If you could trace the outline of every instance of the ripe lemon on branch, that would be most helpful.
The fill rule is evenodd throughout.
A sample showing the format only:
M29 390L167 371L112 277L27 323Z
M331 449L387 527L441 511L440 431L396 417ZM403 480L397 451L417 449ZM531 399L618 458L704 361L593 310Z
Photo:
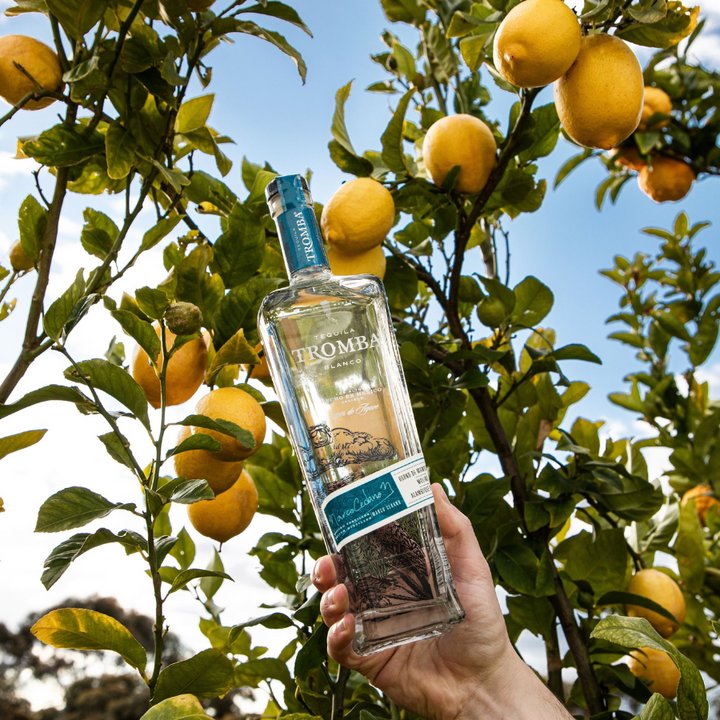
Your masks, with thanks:
M677 688L680 677L680 673L676 666L667 653L646 647L633 651L627 660L627 664L634 677L643 678L648 682L650 691L659 693L668 700L675 699L677 692Z
M690 190L696 177L691 167L683 161L661 155L657 155L652 158L652 162L640 170L638 177L638 184L641 190L653 200L658 203L680 200L686 196Z
M712 494L712 488L708 485L699 485L687 491L683 496L681 503L683 506L694 499L695 503L695 509L701 524L706 527L706 516L711 507L720 505L720 501Z
M265 381L271 381L270 373L265 355L263 353L260 364L250 365L243 365L243 370L247 373L249 373L249 377L256 380ZM258 343L255 347L255 352L258 353L263 350L262 344Z
M266 430L266 419L263 409L251 395L241 389L233 387L226 387L214 390L200 399L196 406L197 413L215 419L222 419L232 422L251 433L255 441L255 447L251 450L242 445L233 437L208 429L193 426L193 433L208 434L220 443L221 449L213 454L221 461L236 461L243 460L257 452L264 439Z
M174 465L177 476L189 479L204 479L216 495L224 492L232 486L240 475L243 469L243 462L225 462L218 459L211 453L204 450L191 450L174 455ZM177 441L178 445L192 435L192 429L186 426L181 428Z
M386 271L386 259L381 246L377 246L361 254L351 255L346 254L334 246L330 246L327 252L328 260L333 274L341 276L360 274L371 274L383 279Z
M467 114L458 114L439 119L431 126L424 139L423 146L423 157L426 168L436 186L442 186L447 176L456 166L460 167L455 188L457 192L473 194L480 192L486 184L490 174L497 164L496 156L497 146L491 129L478 118Z
M638 129L643 132L649 130L656 130L666 126L670 123L670 118L668 118L649 124L650 119L657 113L670 116L673 108L671 99L667 93L661 89L650 86L645 86L644 91L644 101L641 120Z
M32 270L34 266L33 262L29 256L25 252L19 240L17 240L12 245L9 252L9 261L12 268L15 272L19 272Z
M243 470L235 482L229 489L210 500L204 500L188 505L188 516L192 525L199 533L220 543L224 543L243 532L249 525L258 507L258 494L256 486L247 471Z
M53 91L59 91L63 86L61 66L57 54L47 45L31 37L20 35L7 35L0 38L0 96L10 104L15 105L26 95L42 88ZM22 107L28 110L37 110L47 107L56 101L52 98L48 97L30 101Z
M324 207L321 218L322 233L329 244L347 255L356 255L367 251L381 244L395 223L395 205L391 193L379 182L369 178L357 178L342 185L333 195Z
M518 87L541 87L557 80L569 69L577 57L581 47L581 29L577 18L571 9L560 0L525 0L511 10L500 25L494 39L493 59L496 69L505 80Z
M183 345L169 360L166 375L166 406L181 404L191 398L203 382L207 366L208 355L206 341L202 336ZM142 387L151 406L158 409L161 405L161 387L159 377L150 362L147 354L139 345L135 351L131 364L131 373L136 382ZM166 328L165 335L166 348L170 351L176 336ZM160 355L155 359L159 371L161 360ZM156 333L160 338L160 326L155 325Z
M656 569L649 568L638 571L631 579L627 587L627 592L642 596L657 602L669 612L682 624L686 614L686 604L682 592L676 582L667 575ZM627 605L626 610L628 616L645 618L663 638L668 638L677 630L679 626L656 612L639 606Z
M567 134L578 144L588 147L608 150L616 146L637 129L642 114L644 81L640 65L634 53L624 41L614 36L601 33L583 37L579 54L570 69L555 83L554 90L556 106L560 120Z

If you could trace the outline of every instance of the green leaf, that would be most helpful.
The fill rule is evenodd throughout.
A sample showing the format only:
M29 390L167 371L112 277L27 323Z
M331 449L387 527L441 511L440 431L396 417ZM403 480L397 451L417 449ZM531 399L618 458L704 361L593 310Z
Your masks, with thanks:
M44 616L32 626L31 631L38 640L54 647L84 650L108 650L118 654L130 665L143 673L147 663L146 651L130 632L119 622L113 618L93 610L74 608L63 608L52 611Z
M102 18L106 10L107 0L45 0L47 7L60 22L71 37L79 42Z
M215 495L206 480L198 479L188 480L181 477L172 480L165 484L158 492L171 503L190 504L203 500L208 500L213 499Z
M331 158L340 169L360 177L369 176L373 171L373 164L365 158L358 155L351 143L345 122L345 112L344 107L350 93L353 81L351 81L346 85L340 88L336 94L336 102L331 131L334 139L330 141L329 146Z
M251 473L257 489L259 498L259 504L258 509L260 513L272 515L288 523L295 523L296 493L295 487L264 467L250 463L252 467Z
M540 596L553 593L552 587L548 588L544 582L538 587L540 563L537 557L530 548L524 545L508 545L498 549L495 556L495 563L498 571L504 582L512 588L524 594L535 596Z
M131 457L128 451L130 444L128 440L124 436L120 437L113 431L97 437L104 445L109 455L116 461L132 470L135 468Z
M257 364L261 361L254 349L248 342L244 335L244 331L241 329L226 342L216 353L207 375L206 379L209 384L213 383L217 375L222 369L228 365L247 364Z
M387 168L397 174L402 173L410 174L405 159L403 151L403 128L408 105L415 92L414 88L404 94L400 100L391 120L381 136L382 148L382 160Z
M214 93L186 100L178 110L175 126L176 133L187 133L196 130L205 126L209 117L215 97Z
M274 679L281 681L287 687L293 687L294 685L286 664L280 660L275 658L261 658L238 665L236 669L236 676L237 684L242 685L248 685L256 688L261 680Z
M144 538L133 532L124 530L117 535L102 527L93 534L83 533L78 533L56 546L44 562L44 570L41 580L46 589L50 589L60 578L68 568L71 563L81 555L95 548L106 544L117 543L125 547L126 553L136 552L141 549L147 552L147 543Z
M0 419L8 416L18 411L34 405L40 403L54 400L59 401L71 402L81 406L85 406L89 407L93 406L93 401L89 398L79 391L77 387L72 387L56 385L49 385L26 394L19 400L14 403L4 405L0 405Z
M139 308L144 314L153 319L158 320L163 317L165 312L170 305L170 301L166 293L161 290L148 287L144 287L136 290L135 297Z
M678 2L676 7L668 8L667 14L657 22L649 24L633 24L624 29L617 31L616 35L624 40L638 45L666 49L677 45L681 40L690 35L696 26L700 7L688 8Z
M601 596L619 587L623 587L628 560L628 552L622 528L603 530L594 534L583 531L559 544L554 553L556 559L565 560L565 570L573 581L584 580L590 583L596 596Z
M112 503L102 496L86 488L80 487L70 487L57 492L46 500L39 509L35 532L56 532L81 527L96 519L104 517L117 509L131 511L135 509L135 505L131 503Z
M176 543L170 551L170 555L177 560L182 570L188 569L194 560L196 551L195 544L184 526L178 534Z
M465 37L459 41L459 48L463 59L471 72L476 72L481 66L486 56L485 47L488 37L485 35L473 35Z
M127 372L115 364L103 359L94 359L77 363L77 368L74 366L65 371L66 378L85 384L90 384L97 390L101 390L117 400L130 410L142 423L149 431L150 427L147 405L147 399L143 390Z
M593 151L590 149L585 149L584 151L568 159L559 171L555 179L554 188L557 188L560 184L570 173L587 159L593 155Z
M184 440L177 446L167 451L166 459L183 452L194 450L205 450L209 452L215 452L221 449L221 444L215 439L209 435L197 433L191 435Z
M512 324L526 327L533 327L542 321L551 310L554 302L554 296L550 289L534 277L529 275L512 290L515 296L515 305L511 315Z
M171 697L164 700L148 710L139 720L205 720L209 717L196 697L190 694L183 694Z
M659 693L654 693L650 699L641 711L640 715L636 716L632 720L675 720L675 714L669 702Z
M197 578L210 577L219 577L233 581L233 578L225 572L214 571L205 569L188 569L180 572L174 579L168 594L173 593L181 589L185 588L188 583Z
M383 282L390 306L394 309L403 310L413 303L418 293L418 281L414 270L405 262L399 258L392 256L387 258L386 273Z
M262 264L264 258L266 241L264 228L258 217L242 204L236 203L226 221L226 230L216 242L213 248L214 254L213 258L215 267L223 280L226 288L231 288L243 283L255 274Z
M602 360L585 346L580 344L570 344L554 350L550 353L557 361L568 360L578 360L602 365Z
M174 215L160 220L144 234L140 250L144 251L148 250L155 246L167 236L181 221L181 215Z
M668 619L679 627L682 624L666 609L661 605L651 599L644 596L628 592L614 591L610 591L602 596L596 603L597 607L603 607L611 605L633 605L642 607L653 611Z
M720 295L715 295L707 304L697 324L697 331L689 344L689 356L691 361L696 367L704 363L710 355L717 341L718 335L718 329L720 321Z
M692 503L685 503L680 509L678 532L673 548L677 559L679 573L689 592L698 593L702 591L705 577L705 549L704 532Z
M123 126L118 118L110 124L105 135L105 145L108 176L112 179L119 180L125 178L131 171L135 156L136 141L131 131Z
M327 659L327 640L329 628L325 623L321 623L301 648L296 657L294 668L294 676L302 679L306 679L311 671L321 666Z
M311 37L313 37L312 33L302 20L296 11L291 7L281 2L274 0L270 0L260 4L254 5L240 10L240 13L251 13L268 15L285 21L303 30Z
M245 628L259 625L271 629L282 629L294 626L292 620L285 614L279 612L275 612L270 614L253 619L239 624L232 627L228 636L228 645L232 646L244 630Z
M137 342L153 361L159 357L161 350L161 343L155 329L151 324L140 319L133 313L127 310L116 310L111 312L112 317L119 323L124 331Z
M307 69L306 65L300 53L292 46L287 41L284 36L279 33L262 28L252 22L246 21L235 20L227 24L228 31L233 32L238 32L254 36L264 40L270 43L279 49L289 57L295 63L303 83L305 84Z
M233 667L232 663L222 651L215 649L208 649L187 660L171 664L160 673L153 698L153 702L158 702L170 697L187 693L194 695L199 699L211 699L223 695L235 686Z
M424 4L416 0L381 0L381 4L386 16L390 22L401 22L416 25L420 24L425 20L426 10Z
M212 599L223 583L223 578L216 576L212 576L203 578L200 583L200 588L209 602ZM223 572L224 570L223 564L217 550L213 549L213 556L207 567L208 570L219 572Z
M0 459L10 454L21 450L31 446L37 443L43 438L47 431L46 429L41 430L31 430L0 438Z
M560 133L560 122L554 102L538 107L532 111L532 118L534 122L533 133L533 141L531 146L521 152L520 156L522 163L549 155L556 146Z
M64 335L63 330L73 310L85 292L84 270L80 269L73 284L56 300L52 303L44 315L43 322L43 327L48 336L57 342Z
M28 195L20 206L18 217L18 222L21 246L25 253L34 263L38 262L43 243L47 225L48 212L33 195Z
M96 155L104 153L105 149L105 136L96 130L88 130L83 124L71 125L59 124L42 133L35 141L28 142L23 145L23 152L40 163L52 167L59 167L76 165ZM93 0L84 0L89 3Z
M518 622L521 626L537 636L550 636L555 615L550 602L545 598L538 598L525 596L508 597L506 602L511 617Z
M117 238L119 234L119 230L113 221L105 214L87 207L83 214L86 221L81 234L81 242L85 251L103 260L111 250L114 242Z
M174 423L178 425L204 428L227 435L234 438L246 448L251 449L255 448L254 436L248 431L234 423L220 418L212 419L206 416L195 414L187 417L181 421Z

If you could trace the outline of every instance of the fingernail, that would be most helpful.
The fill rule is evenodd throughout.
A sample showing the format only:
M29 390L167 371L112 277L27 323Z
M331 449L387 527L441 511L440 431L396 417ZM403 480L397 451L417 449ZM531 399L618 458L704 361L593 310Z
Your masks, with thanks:
M333 588L325 594L325 598L326 606L330 608L335 605L335 598L336 588Z
M312 583L314 584L317 579L317 570L316 572L317 565L317 561L313 566L311 570L310 577Z
M354 620L349 615L345 615L342 621L342 627L343 631L347 631L351 630L354 625Z

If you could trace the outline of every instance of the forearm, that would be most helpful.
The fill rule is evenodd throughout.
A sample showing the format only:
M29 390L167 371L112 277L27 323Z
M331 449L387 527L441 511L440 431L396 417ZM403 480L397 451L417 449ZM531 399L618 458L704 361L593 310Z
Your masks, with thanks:
M513 652L513 659L500 668L494 683L487 683L473 689L454 720L571 720L572 717L561 703L527 665Z

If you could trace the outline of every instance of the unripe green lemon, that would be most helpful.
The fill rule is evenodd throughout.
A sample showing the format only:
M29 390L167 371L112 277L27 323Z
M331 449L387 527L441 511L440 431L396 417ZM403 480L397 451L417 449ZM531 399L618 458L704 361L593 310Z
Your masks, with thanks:
M507 314L504 304L497 298L486 297L478 306L477 311L478 317L483 325L492 328L496 328L500 326L505 319Z
M164 319L168 329L176 335L191 335L199 331L202 326L203 317L199 308L193 304L188 302L177 302L170 306L166 311L164 315Z
M34 265L32 260L25 252L19 240L17 240L12 245L9 252L9 259L12 269L16 272L27 271L33 269Z

